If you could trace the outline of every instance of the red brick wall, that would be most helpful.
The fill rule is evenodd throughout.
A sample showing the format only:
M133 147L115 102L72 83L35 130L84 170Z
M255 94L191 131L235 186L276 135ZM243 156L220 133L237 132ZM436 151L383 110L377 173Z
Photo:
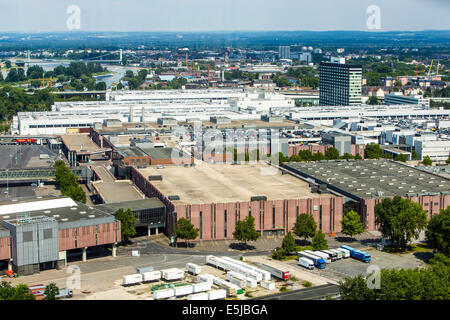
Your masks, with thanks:
M363 144L352 144L351 147L351 154L354 156L356 156L357 152L362 158L363 160L365 157L365 147L367 147Z
M337 232L341 231L340 221L342 220L344 197L330 197L327 198L279 200L227 203L187 205L176 205L177 219L186 218L190 220L196 228L200 228L200 210L202 213L202 235L195 240L208 240L215 239L219 240L228 239L233 239L232 235L237 221L245 219L249 214L249 206L252 210L252 215L255 219L255 226L257 230L264 231L274 230L273 225L273 208L275 208L275 229L281 228L286 231L291 231L295 223L297 215L296 212L297 205L299 208L299 214L303 213L307 213L313 216L318 226L320 225L320 206L322 206L322 230L324 233ZM227 212L227 236L224 235L225 227L225 221L224 217L225 209ZM260 215L260 208L264 207L264 216ZM214 220L214 208L215 210L215 223Z
M288 156L296 155L302 150L310 150L313 154L319 152L323 153L324 154L328 149L332 147L332 145L303 145L301 146L289 146Z
M136 163L139 162L139 165L150 165L151 163L151 157L147 156L139 156L133 157L129 156L131 157L126 157L122 159L123 164L127 166L132 166L130 165L136 166ZM131 163L132 159L134 161L133 164Z
M11 257L11 238L9 237L2 237L4 238L0 238L0 260L10 259Z
M82 227L65 229L59 230L59 249L60 251L106 244L110 244L121 241L121 232L120 221L115 221L117 222L104 224ZM77 239L77 245L75 248L75 239ZM97 234L97 242L96 239L96 232Z
M434 196L429 196L413 197L409 198L410 200L420 204L428 213L429 220L433 215L439 214L441 209L447 208L450 204L450 195L436 195ZM360 204L360 207L363 221L367 218L367 231L374 231L379 229L375 225L375 213L374 206L382 201L381 197L375 199L363 199Z

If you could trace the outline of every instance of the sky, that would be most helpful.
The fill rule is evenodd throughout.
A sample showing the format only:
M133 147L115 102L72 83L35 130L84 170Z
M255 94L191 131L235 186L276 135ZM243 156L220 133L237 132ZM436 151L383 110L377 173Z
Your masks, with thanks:
M450 0L241 0L70 0L0 0L0 32L37 32L68 31L67 22L70 16L66 9L71 5L77 5L80 9L80 28L76 31L182 31L186 32L205 31L262 31L266 30L287 31L296 31L309 30L316 31L339 30L385 31L450 30ZM380 9L380 29L370 30L366 26L369 15L366 11L370 5L377 5Z

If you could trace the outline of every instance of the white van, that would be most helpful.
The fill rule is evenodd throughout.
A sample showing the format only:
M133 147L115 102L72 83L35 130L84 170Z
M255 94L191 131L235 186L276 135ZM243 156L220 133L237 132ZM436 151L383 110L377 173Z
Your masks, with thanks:
M302 257L298 259L299 265L300 265L311 270L314 269L314 264L312 260Z

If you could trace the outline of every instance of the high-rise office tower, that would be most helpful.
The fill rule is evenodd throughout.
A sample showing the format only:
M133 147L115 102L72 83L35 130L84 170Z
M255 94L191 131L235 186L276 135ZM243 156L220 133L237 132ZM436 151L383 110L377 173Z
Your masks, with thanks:
M290 59L290 46L279 46L279 59Z
M332 58L330 62L321 62L319 67L320 81L320 97L319 101L320 105L360 105L362 101L361 99L362 75L362 65L356 65L346 64L344 58Z

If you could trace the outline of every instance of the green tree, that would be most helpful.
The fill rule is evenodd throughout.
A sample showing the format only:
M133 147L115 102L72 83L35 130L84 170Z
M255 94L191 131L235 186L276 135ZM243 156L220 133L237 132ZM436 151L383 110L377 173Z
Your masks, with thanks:
M328 249L328 244L324 233L320 230L316 232L316 233L312 240L312 245L315 251L316 250L324 250Z
M369 97L367 104L370 105L378 105L379 103L378 97L374 95L373 95Z
M283 239L283 241L281 247L287 254L290 254L297 251L297 245L296 245L294 237L291 232L288 232Z
M303 237L305 240L314 236L316 232L317 227L316 222L315 222L313 217L305 213L301 213L297 218L295 224L293 228L293 232L299 237Z
M198 228L194 228L194 225L188 220L184 218L180 218L179 220L178 218L174 231L177 238L184 239L187 245L189 239L190 240L194 240L198 237L199 233L199 229Z
M407 161L407 156L404 154L397 154L399 155L395 156L394 160L396 161L405 162Z
M375 159L384 158L384 153L379 144L373 143L371 143L367 145L365 151L365 158L370 159Z
M429 222L427 228L425 235L428 246L446 255L450 255L450 205L446 209L442 209L440 215L434 215Z
M7 60L5 62L5 66L7 69L11 68L11 61Z
M411 153L411 158L412 160L416 160L418 159L418 155L416 150L414 148Z
M44 293L45 297L44 300L56 300L56 296L59 294L59 289L56 285L56 284L52 282L46 286Z
M364 225L361 221L360 215L356 212L353 210L351 210L346 213L341 221L342 228L342 232L345 234L351 236L349 237L354 237L355 235L362 234L364 231Z
M404 199L399 196L397 196L392 199L388 198L383 199L383 201L375 206L375 212L376 222L383 236L389 238L392 242L392 244L397 246L404 250L405 250L408 244L413 238L417 238L422 230L424 230L427 224L427 212L418 204L408 199Z
M255 241L260 237L260 233L256 230L254 221L255 221L254 217L250 216L248 216L243 220L241 220L237 222L233 236L234 239L239 241L244 242L245 246L246 246L248 241Z
M423 159L423 161L421 162L423 165L430 166L432 165L432 161L430 157L429 156L425 156Z
M0 300L35 300L35 296L31 294L26 284L19 284L18 285L14 287L8 282L4 281L0 283Z
M450 155L446 161L446 164L449 164L450 166Z
M340 157L340 159L344 159L347 160L351 159L355 159L355 158L352 154L348 153L344 153L344 155Z
M329 160L334 160L339 159L340 153L339 155L339 151L336 148L332 147L328 149L327 149L325 153L325 157Z
M340 295L343 300L373 300L376 296L376 291L368 288L366 279L363 275L359 275L355 277L348 277L339 283Z
M136 229L135 224L136 218L130 208L125 211L124 209L121 208L115 212L115 218L121 222L121 236L123 241L128 241L128 239L136 234Z

